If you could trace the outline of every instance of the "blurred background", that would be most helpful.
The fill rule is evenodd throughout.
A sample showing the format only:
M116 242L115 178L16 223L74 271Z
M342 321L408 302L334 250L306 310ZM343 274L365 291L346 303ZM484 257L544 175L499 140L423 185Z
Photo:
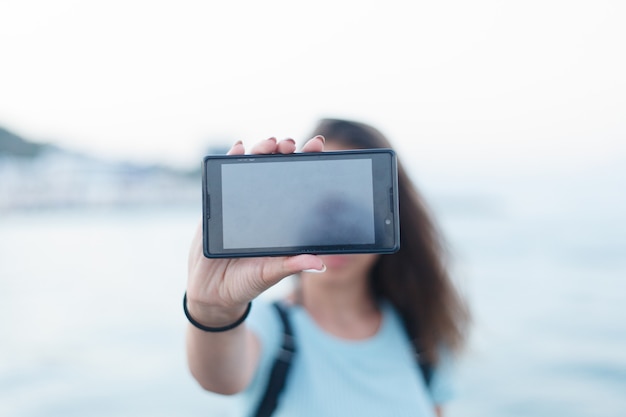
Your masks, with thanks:
M187 372L184 348L185 319L180 305L186 281L186 254L201 212L199 164L203 154L224 152L236 139L248 144L270 136L291 137L302 144L319 117L343 117L371 123L388 135L414 180L430 203L450 244L454 276L472 304L475 320L470 344L457 369L457 397L446 409L447 416L626 416L626 32L626 3L618 0L501 2L496 0L420 2L318 1L311 4L273 0L260 2L140 1L0 0L0 415L16 417L67 416L238 416L236 400L202 392Z

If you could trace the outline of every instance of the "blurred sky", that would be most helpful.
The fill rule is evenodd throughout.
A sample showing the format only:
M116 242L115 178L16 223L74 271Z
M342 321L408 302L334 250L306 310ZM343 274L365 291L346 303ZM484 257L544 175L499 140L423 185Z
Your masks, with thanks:
M557 165L564 172L626 162L626 2L618 0L505 2L496 0L411 2L391 0L386 2L326 0L311 2L277 1L143 1L0 0L0 124L30 139L49 141L105 156L196 165L209 143L222 144L242 138L247 144L272 135L303 140L317 118L324 116L348 117L370 122L381 128L398 148L424 164L452 166L470 163L484 171L544 169Z

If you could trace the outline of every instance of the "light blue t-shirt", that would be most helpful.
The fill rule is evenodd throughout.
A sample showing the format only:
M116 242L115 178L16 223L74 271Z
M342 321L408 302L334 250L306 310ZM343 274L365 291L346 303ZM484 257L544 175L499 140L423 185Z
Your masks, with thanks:
M368 339L355 341L341 339L327 333L319 327L301 306L292 306L289 311L297 346L296 356L292 363L286 386L279 400L279 404L274 417L314 417L351 416L434 417L434 405L448 401L453 396L447 365L439 366L434 372L430 388L426 388L412 349L398 315L389 303L382 305L383 318L381 326L376 335ZM260 337L262 352L258 369L250 385L241 395L244 404L249 404L245 415L250 415L255 409L265 389L270 371L282 339L282 327L277 313L267 300L256 299L246 324Z

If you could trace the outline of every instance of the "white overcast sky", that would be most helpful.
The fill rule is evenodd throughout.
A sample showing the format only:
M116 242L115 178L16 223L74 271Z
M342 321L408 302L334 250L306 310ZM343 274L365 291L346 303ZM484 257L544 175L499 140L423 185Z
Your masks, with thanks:
M324 116L350 117L378 126L406 156L425 163L455 164L470 160L493 167L504 167L558 163L565 167L626 161L626 2L622 1L386 1L382 2L327 0L311 2L283 1L140 1L0 0L0 125L31 139L54 142L70 147L107 156L177 163L197 163L207 146L242 139L247 144L272 135L303 140L317 118Z

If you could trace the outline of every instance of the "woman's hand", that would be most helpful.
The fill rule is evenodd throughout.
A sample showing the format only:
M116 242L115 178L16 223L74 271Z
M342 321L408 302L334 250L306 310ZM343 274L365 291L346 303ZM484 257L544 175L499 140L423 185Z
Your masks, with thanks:
M304 270L324 270L324 264L318 256L308 254L286 257L232 258L208 259L203 254L202 224L199 224L190 251L188 267L187 301L190 313L194 319L207 326L218 327L231 323L241 316L248 302L284 278ZM273 137L253 145L250 154L288 154L296 151L295 141L288 139L278 141ZM307 142L302 149L303 152L322 152L324 147L324 137L316 136ZM228 153L230 155L245 155L244 144L240 141L235 143ZM276 178L276 183L280 185L280 178Z

